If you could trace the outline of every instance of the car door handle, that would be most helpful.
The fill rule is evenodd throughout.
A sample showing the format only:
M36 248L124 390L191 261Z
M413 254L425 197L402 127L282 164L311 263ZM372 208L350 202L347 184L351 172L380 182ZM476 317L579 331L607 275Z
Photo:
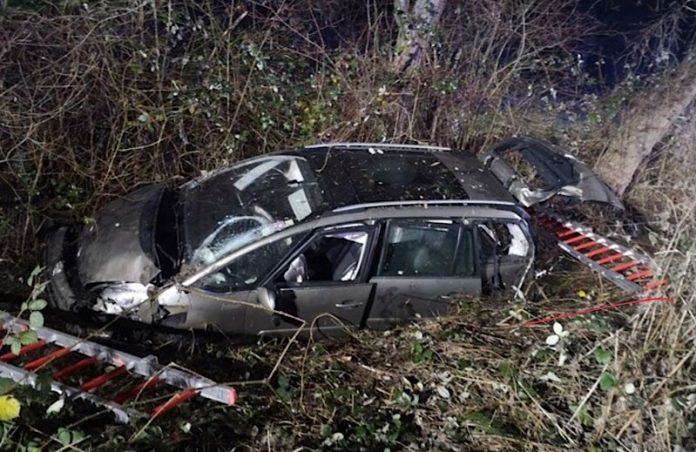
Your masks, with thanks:
M362 306L364 302L359 302L348 300L343 301L343 302L335 304L336 309L337 308L346 309L354 309Z

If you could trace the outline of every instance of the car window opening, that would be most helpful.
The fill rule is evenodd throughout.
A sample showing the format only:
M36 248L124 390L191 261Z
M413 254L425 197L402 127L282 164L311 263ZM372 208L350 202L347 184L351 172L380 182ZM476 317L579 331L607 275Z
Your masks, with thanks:
M478 224L481 261L484 268L482 274L484 286L491 290L501 290L514 279L515 270L511 272L511 268L505 268L505 264L517 265L521 259L529 258L532 249L532 245L519 224L511 222L495 222L490 221Z
M276 240L242 255L220 270L203 278L199 283L199 287L212 292L225 293L253 289L264 277L270 273L290 250L297 245L305 234L299 234L283 239Z
M471 229L453 222L428 222L408 220L391 222L388 230L382 263L379 269L379 276L417 277L422 276L471 276L475 273L474 258L473 233Z
M282 274L279 282L294 285L299 285L314 282L351 282L357 280L365 260L368 235L367 231L347 231L322 235L313 240L298 256L294 258Z
M497 223L485 224L483 223L478 226L487 239L482 241L483 248L488 251L486 255L494 255L502 256L506 255L526 257L529 253L530 248L530 244L522 229L518 224L505 222L495 222Z

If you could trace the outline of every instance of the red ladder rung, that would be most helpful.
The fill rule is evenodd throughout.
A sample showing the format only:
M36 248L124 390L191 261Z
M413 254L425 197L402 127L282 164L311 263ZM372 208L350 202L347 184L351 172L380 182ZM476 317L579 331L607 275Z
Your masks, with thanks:
M169 411L179 405L196 396L197 392L196 388L188 388L172 396L169 400L162 404L155 407L151 413L153 419Z
M57 381L67 377L82 369L90 366L95 364L99 361L95 356L85 358L70 366L60 370L56 372L52 375L52 378Z
M618 273L623 271L634 267L640 264L640 262L636 261L630 261L628 262L622 263L615 266L611 268L611 270Z
M646 270L639 271L628 276L626 278L630 281L634 281L650 277L654 275L652 271L648 269Z
M54 361L71 353L73 351L69 348L61 348L51 353L36 359L23 366L27 370L34 370L43 366L50 362Z
M573 235L580 234L579 232L573 229L568 229L568 230L562 233L558 234L558 238L563 239L567 237L569 237Z
M28 354L43 347L47 344L47 340L41 339L34 343L26 345L20 348L19 353L15 354L11 352L8 352L0 356L0 361L10 361L18 357L23 355Z
M578 243L584 240L592 240L590 239L584 235L579 235L578 237L574 237L563 241L568 245L571 245L577 243Z
M600 255L610 250L611 250L611 248L607 246L602 247L584 254L587 258L592 258L596 256Z
M616 261L621 259L625 257L625 255L621 253L617 253L606 257L601 259L596 262L601 265L602 265Z
M594 246L599 245L596 241L592 240L592 241L585 243L575 247L576 252L577 251L581 251L585 249L590 248Z
M98 387L128 372L126 365L122 365L93 379L86 382L82 384L80 388L84 391L89 391Z
M649 282L644 285L643 289L646 291L652 290L667 284L669 283L669 279L659 279Z
M144 391L155 386L160 383L160 379L158 377L154 376L139 384L131 388L121 392L112 397L112 401L116 403L121 404L137 396Z

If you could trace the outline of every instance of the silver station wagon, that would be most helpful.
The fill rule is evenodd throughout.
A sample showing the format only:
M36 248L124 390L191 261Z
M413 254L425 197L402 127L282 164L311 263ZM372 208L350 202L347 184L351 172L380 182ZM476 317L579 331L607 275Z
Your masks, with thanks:
M569 188L574 179L588 180L574 158L552 150L546 142L518 141L494 148L481 162L470 152L437 147L356 143L319 145L259 156L213 172L173 189L164 185L146 185L100 209L90 225L61 227L50 237L46 252L46 264L51 280L48 297L54 306L64 310L94 312L182 329L212 329L240 335L289 334L301 326L332 334L346 327L383 329L401 321L445 314L462 296L479 297L520 285L530 274L536 252L524 206L548 197L554 189L565 196L582 198L583 187ZM552 186L557 178L539 165L539 175L550 183L534 195L503 161L503 154L513 148L538 160L546 153L567 163L563 189ZM606 189L601 183L584 192L593 194ZM540 146L542 151L528 151L529 146Z

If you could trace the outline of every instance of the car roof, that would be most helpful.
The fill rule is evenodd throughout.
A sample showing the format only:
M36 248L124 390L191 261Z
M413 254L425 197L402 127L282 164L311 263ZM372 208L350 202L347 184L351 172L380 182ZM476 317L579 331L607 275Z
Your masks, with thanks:
M387 203L394 204L426 201L477 201L495 203L515 203L514 198L471 152L451 149L443 147L411 145L395 145L379 143L330 143L310 146L281 154L301 156L308 160L332 210L358 205Z

